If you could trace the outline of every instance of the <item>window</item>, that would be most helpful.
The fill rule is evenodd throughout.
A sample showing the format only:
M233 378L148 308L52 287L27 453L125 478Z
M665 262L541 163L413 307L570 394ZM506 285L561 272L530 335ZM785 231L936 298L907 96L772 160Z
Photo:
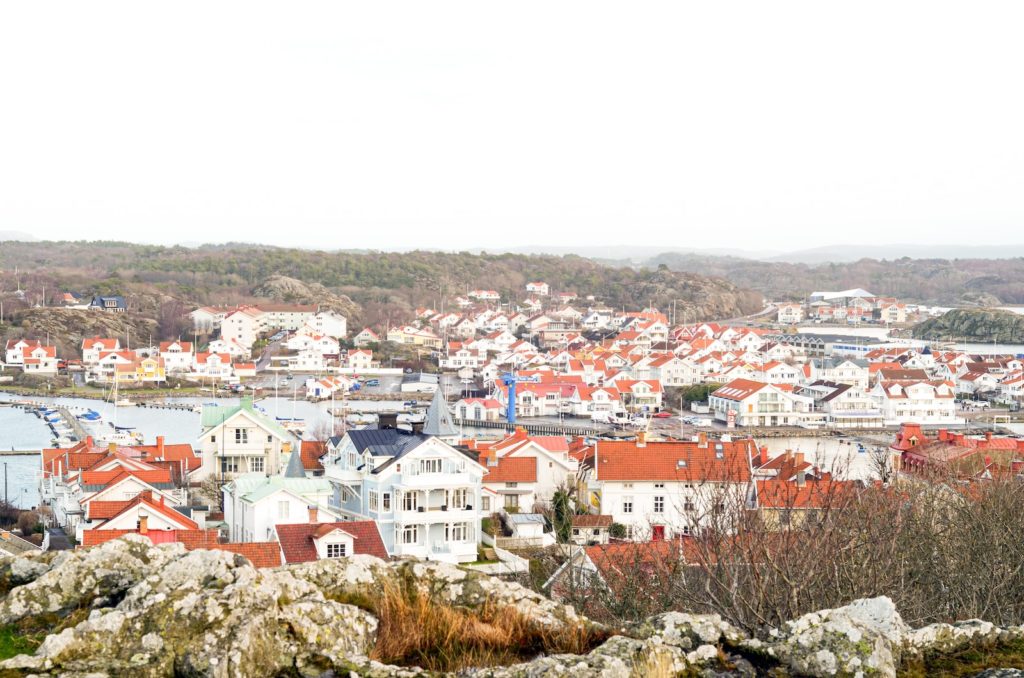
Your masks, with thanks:
M633 497L624 497L623 499L622 512L625 514L629 514L633 513Z
M211 442L216 442L216 435L211 435Z
M442 459L426 459L421 461L420 466L420 473L440 473L442 468Z
M248 444L248 429L240 428L235 428L235 444Z
M391 493L383 493L382 498L382 507L384 512L391 512Z
M289 511L290 503L287 500L283 501L278 501L278 509L277 511L279 519L284 520L288 519L289 515Z
M273 442L273 438L272 435L268 435L267 438L267 443L271 443Z
M665 483L661 482L663 483L655 483L654 486L655 489L664 489L665 485Z
M505 484L506 488L514 488L518 487L518 482L506 482Z
M465 488L460 488L451 491L449 508L454 509L462 509L468 505L467 492Z
M414 544L418 543L419 526L415 525L412 525L403 527L402 536L402 544Z
M519 508L519 496L514 494L509 494L504 496L504 506L507 508Z
M654 496L654 513L664 513L664 496Z
M368 493L369 510L375 512L379 511L378 498L378 492L370 490Z
M326 558L341 558L346 556L346 543L333 543L326 545Z
M488 512L490 511L490 505L491 501L489 496L483 496L481 499L481 507L483 511Z
M408 511L416 511L418 506L418 494L414 492L407 492L402 495L403 503L403 510Z
M468 523L456 523L454 524L446 524L446 541L453 542L463 542L467 540L468 532Z
M572 534L575 536L579 536L580 532L579 528L573 528L572 530Z
M254 457L249 459L249 466L251 472L264 472L264 457Z
M221 469L222 473L238 473L238 460L235 458L222 458L221 463Z
M696 508L691 498L684 499L684 511L692 511Z

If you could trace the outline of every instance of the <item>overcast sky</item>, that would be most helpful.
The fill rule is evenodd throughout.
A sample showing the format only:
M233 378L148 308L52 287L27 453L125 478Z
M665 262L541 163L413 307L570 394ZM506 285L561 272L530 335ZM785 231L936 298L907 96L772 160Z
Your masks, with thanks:
M314 247L475 247L639 244L781 250L845 242L1019 243L1024 216L1024 2L594 2L298 2L10 2L0 8L0 227L50 239L118 239L166 243L240 240Z

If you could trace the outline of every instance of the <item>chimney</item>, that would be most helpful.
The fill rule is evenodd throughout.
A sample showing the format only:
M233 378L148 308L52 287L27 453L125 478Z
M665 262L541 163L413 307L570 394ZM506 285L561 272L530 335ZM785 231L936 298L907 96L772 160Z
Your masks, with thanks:
M799 470L796 475L796 483L798 487L803 487L806 483L806 472L803 470Z
M93 437L90 435L88 435L85 441L87 449L88 448L92 448L95 446Z
M637 435L636 447L641 448L646 446L646 432L640 431Z
M165 437L161 435L156 437L157 454L159 458L163 458L165 446L164 447Z
M116 452L117 446L118 445L114 442L109 442L108 445L108 452L112 453Z
M497 453L494 449L489 449L486 454L486 465L489 467L496 467L498 464Z
M989 431L985 433L985 439L987 442L991 442L993 435L991 431Z
M796 452L794 460L795 464L799 466L803 464L805 460L805 456L803 452Z
M708 447L708 438L706 432L701 431L698 435L698 448L705 449Z
M943 428L938 430L938 440L946 443L949 439L949 435L947 430Z
M793 453L791 449L787 449L785 452L784 457L785 462L789 462L793 460Z
M309 523L318 523L318 506L314 505L307 506Z
M139 534L148 534L148 515L140 512L138 521L139 527Z
M758 465L761 466L767 463L769 459L769 455L767 446L761 446L758 457Z

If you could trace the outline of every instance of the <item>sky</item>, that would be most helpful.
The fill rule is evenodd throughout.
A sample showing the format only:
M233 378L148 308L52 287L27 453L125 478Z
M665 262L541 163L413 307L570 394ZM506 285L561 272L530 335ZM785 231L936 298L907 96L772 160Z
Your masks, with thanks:
M1024 212L1023 3L1017 2L572 2L193 2L15 2L0 4L0 231L21 231L43 239L114 239L165 244L240 241L322 248L472 248L655 245L661 247L790 250L843 242L1020 243Z

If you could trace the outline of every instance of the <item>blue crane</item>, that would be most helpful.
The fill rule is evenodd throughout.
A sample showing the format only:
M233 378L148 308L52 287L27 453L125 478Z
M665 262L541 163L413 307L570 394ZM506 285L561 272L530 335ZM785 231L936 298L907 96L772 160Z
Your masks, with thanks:
M508 423L514 425L516 422L515 406L516 402L516 387L518 383L538 383L541 379L537 376L521 377L515 372L504 373L500 378L502 382L508 389L507 397L506 416Z

